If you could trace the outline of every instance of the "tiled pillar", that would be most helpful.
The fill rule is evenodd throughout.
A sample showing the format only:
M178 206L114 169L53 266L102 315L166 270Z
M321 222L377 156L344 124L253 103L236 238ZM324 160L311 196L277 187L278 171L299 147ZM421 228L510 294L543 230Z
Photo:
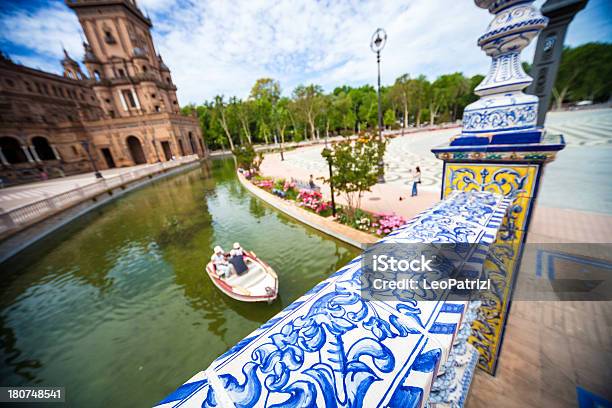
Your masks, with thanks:
M470 342L480 351L479 366L489 373L494 374L499 356L506 321L523 249L544 165L555 158L556 153L565 146L560 136L545 135L542 129L536 127L538 98L522 92L533 80L523 71L520 61L520 53L548 22L533 5L533 1L509 0L474 0L479 7L488 9L494 16L485 33L478 40L478 44L492 59L488 74L474 91L481 99L465 107L462 132L447 145L433 150L437 157L444 161L442 198L456 190L497 192L513 199L494 244L483 267L483 278L495 281L500 291L485 293L479 317L474 323Z

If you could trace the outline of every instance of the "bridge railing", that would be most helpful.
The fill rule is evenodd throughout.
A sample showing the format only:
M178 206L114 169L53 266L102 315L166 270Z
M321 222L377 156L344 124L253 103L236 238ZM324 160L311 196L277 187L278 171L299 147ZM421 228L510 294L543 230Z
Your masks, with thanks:
M446 199L412 219L405 225L374 244L367 251L292 303L230 349L155 406L159 408L186 406L395 406L421 408L430 403L460 401L467 392L480 353L466 341L479 303L453 297L450 290L438 291L423 299L419 291L404 291L398 296L372 298L368 279L368 252L384 253L391 247L407 244L409 250L426 245L446 249L443 256L460 269L450 268L468 276L478 276L500 229L510 201L500 195L487 192L455 192Z
M73 189L53 195L31 203L6 211L0 212L0 237L5 237L39 221L59 211L66 209L79 203L130 182L198 160L198 155L189 155L165 162L155 164L107 178L99 179L87 185L78 186Z

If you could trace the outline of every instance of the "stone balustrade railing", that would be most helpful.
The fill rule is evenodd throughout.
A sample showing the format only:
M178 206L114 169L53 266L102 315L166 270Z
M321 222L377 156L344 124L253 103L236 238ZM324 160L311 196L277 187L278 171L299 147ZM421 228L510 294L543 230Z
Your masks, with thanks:
M180 407L363 406L423 407L428 403L453 406L459 406L465 398L479 354L467 341L471 322L475 317L478 302L454 297L449 289L427 294L419 290L373 291L368 268L368 252L389 253L390 248L440 248L438 260L463 276L480 276L483 264L500 228L510 200L495 193L458 191L379 241L344 267L288 306L213 362L207 369L198 373L159 403L156 407Z
M92 183L69 190L11 210L0 213L0 236L5 236L22 229L43 219L50 215L120 186L153 174L180 166L184 164L198 160L198 155L191 155L181 157L171 161L162 162L112 177L100 179Z

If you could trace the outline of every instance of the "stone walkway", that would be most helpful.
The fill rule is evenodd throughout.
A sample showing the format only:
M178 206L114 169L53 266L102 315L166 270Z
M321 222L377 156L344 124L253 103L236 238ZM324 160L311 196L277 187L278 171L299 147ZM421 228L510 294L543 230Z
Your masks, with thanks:
M32 203L46 198L61 193L96 182L97 180L93 172L60 178L55 178L43 181L25 184L0 189L0 211L6 211ZM144 164L135 166L111 169L101 171L103 177L107 179L115 177L137 170L153 166L155 164Z
M568 147L559 153L557 160L547 166L530 233L529 240L535 242L612 242L612 190L609 186L609 175L612 170L612 125L612 109L600 109L591 111L549 113L547 120L551 130L564 134ZM436 159L430 151L432 147L445 144L459 129L447 129L415 133L391 139L385 157L386 183L377 185L362 198L362 208L376 212L394 213L410 218L437 202L440 198L442 162ZM267 154L261 168L263 174L279 177L289 176L306 181L312 173L316 178L328 177L328 166L320 154L323 146L311 146L284 153L285 160L281 162L279 154ZM399 197L406 197L410 192L410 184L407 178L408 170L419 165L423 174L418 196L400 201ZM592 145L583 145L582 134L597 128L591 139ZM326 184L321 190L329 197L329 190ZM582 133L575 131L576 127L585 128ZM343 202L340 196L337 201Z

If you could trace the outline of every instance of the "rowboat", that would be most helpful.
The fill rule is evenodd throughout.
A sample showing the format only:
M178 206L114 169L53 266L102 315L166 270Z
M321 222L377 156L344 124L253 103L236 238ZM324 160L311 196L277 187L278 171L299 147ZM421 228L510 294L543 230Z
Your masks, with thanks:
M232 274L230 278L223 278L219 277L212 262L209 262L206 267L206 271L208 275L217 288L233 299L245 302L271 302L276 299L278 292L278 277L274 270L267 264L256 256L254 252L245 251L243 258L249 270L241 275Z

